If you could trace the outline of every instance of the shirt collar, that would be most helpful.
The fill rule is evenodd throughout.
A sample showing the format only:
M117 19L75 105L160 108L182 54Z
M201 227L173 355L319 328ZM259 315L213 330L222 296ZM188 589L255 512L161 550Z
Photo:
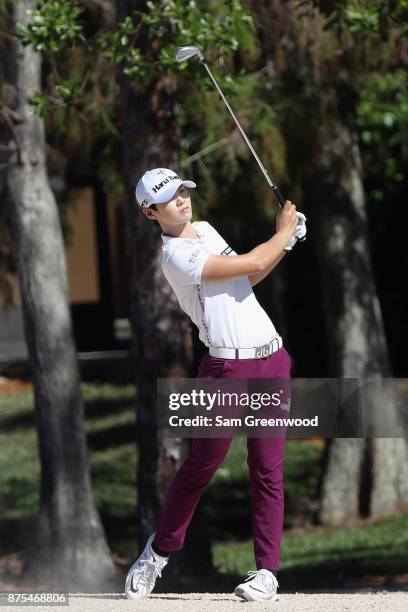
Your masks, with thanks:
M193 222L192 225L197 233L199 237L198 239L187 238L181 237L176 237L164 235L162 231L161 235L163 242L163 247L175 246L179 246L183 244L188 244L195 245L203 239L205 235L203 231L198 228L197 222Z

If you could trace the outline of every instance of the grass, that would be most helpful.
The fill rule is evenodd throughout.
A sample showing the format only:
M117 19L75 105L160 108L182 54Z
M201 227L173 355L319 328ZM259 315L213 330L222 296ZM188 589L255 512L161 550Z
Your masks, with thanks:
M136 511L137 501L135 483L137 464L137 452L135 442L134 386L129 385L95 384L83 383L82 388L85 403L86 427L92 484L97 507L105 528L109 545L113 552L132 557L136 548ZM353 572L358 567L360 572L400 572L408 563L408 515L373 524L345 529L313 530L301 536L285 531L282 547L281 569L290 572L321 572L329 568L333 571L346 568ZM38 507L40 469L34 423L33 398L30 393L19 393L12 397L0 396L0 528L1 554L24 548L24 532L32 523ZM246 438L235 437L225 460L205 490L200 504L213 545L213 561L221 572L242 574L254 567L253 546L251 536L250 494L247 464ZM287 440L285 456L285 527L291 526L296 515L303 525L311 524L310 517L305 510L304 500L315 501L320 468L321 448L295 440Z
M135 532L126 528L135 524L136 497L135 480L137 460L134 425L135 421L134 404L135 391L133 385L84 384L82 390L85 404L86 428L92 484L97 507L105 526L110 544L115 551L126 553L130 547L134 548ZM33 398L32 393L20 393L12 396L0 396L0 532L1 552L9 552L24 546L25 532L31 525L39 504L39 490L40 466L34 421ZM12 529L13 538L8 537Z
M314 573L342 571L360 575L367 573L402 573L408 571L408 514L369 525L351 528L326 530L322 533L295 536L287 535L283 537L281 553L281 570ZM254 565L252 539L245 542L235 543L225 546L216 543L213 548L213 561L221 572L243 574Z
M82 389L85 402L86 426L90 459L91 474L95 496L99 509L107 509L111 512L121 515L129 513L136 503L134 485L136 465L136 448L134 442L134 386L94 385L87 383L82 385ZM26 519L33 515L38 504L38 495L40 471L36 432L34 426L33 398L31 393L21 393L14 396L0 396L0 499L1 517L8 519Z

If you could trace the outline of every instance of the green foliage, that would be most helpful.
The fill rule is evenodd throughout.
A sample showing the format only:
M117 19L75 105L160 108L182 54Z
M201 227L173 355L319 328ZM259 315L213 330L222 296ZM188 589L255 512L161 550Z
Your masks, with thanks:
M84 9L72 0L65 0L61 2L57 0L37 0L37 10L27 12L30 16L30 22L28 25L18 24L17 33L23 45L33 45L37 51L46 51L56 54L66 47L67 44L71 45L81 40L82 34L82 25L80 19Z
M67 108L76 106L80 100L82 85L82 83L61 79L54 87L55 96L51 96L43 92L36 92L28 101L34 106L37 114L45 119L53 107L67 107Z
M89 40L85 40L81 20L82 8L72 0L68 0L60 11L56 11L57 2L39 2L37 10L32 13L30 24L18 32L23 44L33 44L36 49L43 51L47 88L35 93L30 100L36 112L46 120L46 128L53 141L64 138L66 154L84 159L91 155L91 148L96 138L104 143L99 150L98 170L114 191L119 193L121 184L116 151L118 140L117 115L119 94L116 76L118 68L137 85L144 86L161 75L177 75L177 90L180 94L180 105L177 113L183 135L182 150L188 156L191 150L218 140L231 132L232 123L227 111L222 107L208 76L198 62L177 63L175 59L176 47L188 44L195 44L201 47L217 80L233 105L240 109L240 115L245 123L246 114L251 117L251 125L256 119L253 110L253 93L262 81L248 79L246 68L252 68L259 54L258 40L255 35L255 16L247 8L242 0L220 0L216 2L169 0L165 2L148 2L145 11L136 11L107 32L103 24ZM249 153L242 147L224 147L235 173L240 170L235 155ZM191 141L187 132L196 134ZM87 32L93 26L87 23Z
M129 67L134 66L138 66L142 60L140 50L136 48L130 48L131 42L136 40L138 32L139 26L135 25L131 17L127 16L123 21L119 23L116 30L105 34L98 42L99 48L104 56L112 62L116 64L126 64L125 71L129 75Z
M385 39L388 35L391 28L398 28L401 36L406 37L408 33L408 0L381 0L377 2L372 2L372 0L349 0L345 2L335 2L324 0L312 0L312 4L318 7L326 17L325 29L335 29L338 33L345 32L357 33L360 35L377 36L379 35Z
M187 69L187 63L177 64L174 59L176 48L183 45L193 44L203 47L217 49L217 58L241 48L242 52L253 57L256 53L253 36L254 26L254 17L242 5L240 0L222 0L214 5L212 11L208 10L208 2L169 0L164 3L151 1L147 3L148 12L135 11L133 16L128 16L120 23L115 31L105 34L98 39L99 47L104 56L114 63L121 65L124 73L130 77L140 80L151 78L159 72L174 72L175 68L181 72Z
M329 76L319 90L312 81L312 93L318 101L329 92L329 85L334 93L333 99L339 100L341 93L342 109L347 108L357 127L363 156L364 181L369 202L392 202L402 197L407 177L408 107L405 41L408 31L408 0L382 0L376 3L369 0L348 0L344 2L329 0L305 0L299 4L316 6L326 19L324 29L337 35L339 40L330 37L329 51L331 58L322 55L320 51L316 61L326 60L331 69L326 71ZM303 92L297 94L290 109L291 128L294 124L293 117L298 115L305 127L316 129L313 125L313 116L307 116L307 101ZM338 112L338 108L325 104L325 110L330 109L325 118L327 125L333 113ZM299 160L296 156L302 147L298 147L294 156L299 167ZM307 154L301 160L307 168ZM296 171L295 166L291 173L293 178ZM336 61L338 70L333 70ZM283 105L287 104L286 94ZM298 130L302 127L299 121Z
M376 6L371 6L363 7L356 5L352 6L346 6L344 10L344 16L345 22L348 26L351 32L365 31L368 32L378 33L379 29L380 16Z
M30 24L18 30L23 44L33 44L35 48L44 52L51 73L47 81L49 88L33 95L30 101L38 114L45 118L55 134L72 132L72 124L79 120L85 130L84 121L91 121L96 133L108 141L119 137L115 119L116 81L114 72L116 65L137 84L145 85L160 74L178 74L179 90L192 90L192 108L197 110L204 91L210 91L215 105L219 104L214 94L212 83L198 62L178 63L175 59L176 47L186 44L196 44L202 47L216 77L227 95L236 94L242 85L245 89L245 68L235 69L233 54L238 50L244 66L250 66L259 54L255 32L255 18L240 0L221 0L215 3L173 0L162 2L148 2L146 12L135 11L110 31L101 30L89 41L85 41L80 18L83 10L72 0L60 5L56 2L39 1L37 10L33 12ZM225 114L220 115L218 106L213 109L218 120L213 130L218 132L222 118L225 131ZM77 63L67 61L72 55L72 43L79 43L76 48ZM180 123L187 108L185 104L180 110ZM204 108L204 119L209 120L209 115ZM83 69L79 75L78 65Z
M83 84L73 77L65 79L58 74L57 63L67 51L72 51L72 47L77 44L81 45L86 42L83 33L83 25L81 20L84 10L75 0L67 0L62 3L56 0L38 0L36 10L26 12L30 17L28 25L17 23L17 35L24 46L31 45L38 51L44 53L50 64L54 73L54 81L52 90L36 92L30 99L30 103L34 106L35 112L43 118L56 107L69 106L77 104Z
M324 29L327 30L333 27L345 27L351 32L361 32L378 34L379 30L380 16L379 6L375 4L364 6L358 1L338 4L333 12L329 16L326 21Z
M406 72L403 68L384 74L376 72L361 80L361 99L357 109L357 120L364 148L369 160L365 170L375 187L370 195L375 201L384 201L386 192L398 191L408 178L408 93L406 85ZM376 177L383 177L382 184L377 184Z

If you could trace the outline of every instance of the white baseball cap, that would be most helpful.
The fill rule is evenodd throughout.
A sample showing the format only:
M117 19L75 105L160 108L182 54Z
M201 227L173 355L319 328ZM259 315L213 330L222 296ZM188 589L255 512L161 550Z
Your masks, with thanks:
M188 188L196 188L196 183L189 180L183 181L177 173L167 168L157 168L145 172L137 184L135 192L137 201L142 208L147 208L154 204L164 203L170 200L180 186L183 185Z

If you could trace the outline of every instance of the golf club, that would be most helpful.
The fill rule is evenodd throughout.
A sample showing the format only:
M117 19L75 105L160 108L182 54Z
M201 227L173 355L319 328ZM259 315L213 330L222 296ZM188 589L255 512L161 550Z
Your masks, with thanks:
M278 186L274 184L252 145L245 133L236 116L230 106L227 100L205 61L202 53L198 47L192 46L183 46L176 49L175 59L179 62L185 61L197 56L204 66L232 116L244 139L254 156L258 164L274 194L280 206L285 203L285 199Z

